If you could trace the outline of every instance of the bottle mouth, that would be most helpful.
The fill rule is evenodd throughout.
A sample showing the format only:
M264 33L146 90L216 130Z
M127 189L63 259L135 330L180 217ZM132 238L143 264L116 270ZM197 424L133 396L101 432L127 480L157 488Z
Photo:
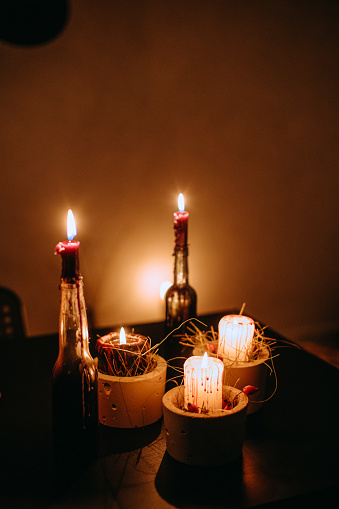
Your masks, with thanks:
M178 252L182 252L184 254L188 254L188 244L182 246L180 245L175 245L174 252L173 254L175 255Z

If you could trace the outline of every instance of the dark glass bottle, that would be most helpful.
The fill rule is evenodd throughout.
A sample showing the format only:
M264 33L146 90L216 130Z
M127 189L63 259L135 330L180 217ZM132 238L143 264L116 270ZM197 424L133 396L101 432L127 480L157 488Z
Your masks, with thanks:
M59 326L59 354L53 370L53 423L54 441L56 462L62 473L76 475L77 471L86 467L97 457L98 437L97 367L89 351L88 327L82 277L78 275L76 279L61 279L61 300Z
M189 285L188 278L188 250L187 246L180 246L176 245L174 253L174 280L173 284L167 291L165 297L166 308L165 335L171 334L166 338L164 346L164 356L168 362L167 375L168 380L173 379L176 383L180 384L182 380L183 366L186 358L192 355L192 348L183 346L180 342L181 336L185 334L189 322L183 325L185 321L196 316L196 305L197 299L195 290ZM180 326L178 331L173 330Z
M196 317L196 307L197 299L195 290L189 285L188 258L188 250L187 246L176 246L174 253L175 260L174 263L174 281L172 286L167 291L165 296L166 310L166 330L167 334L184 322L190 318ZM180 329L177 333L182 334L184 331Z

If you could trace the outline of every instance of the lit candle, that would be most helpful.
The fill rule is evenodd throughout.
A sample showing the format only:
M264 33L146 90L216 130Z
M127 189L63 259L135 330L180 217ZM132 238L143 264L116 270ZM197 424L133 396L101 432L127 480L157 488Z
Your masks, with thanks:
M62 258L62 271L61 278L66 279L77 279L80 277L79 270L79 248L80 242L73 240L77 233L75 221L72 210L68 210L67 223L67 236L68 240L60 242L56 245L55 250L55 254L60 254Z
M223 363L220 359L208 357L206 352L203 356L193 356L188 358L184 364L184 404L187 411L190 406L199 408L199 412L211 412L222 409L222 393L223 373L224 367Z
M248 361L248 356L252 348L252 342L254 334L255 326L253 319L242 315L227 315L220 320L219 325L219 349L218 351L220 355L230 360L237 361Z
M185 206L184 197L182 193L180 193L178 199L178 211L174 213L174 220L175 242L175 247L187 247L187 234L189 213L185 211Z
M149 355L150 343L148 338L139 334L126 334L123 326L119 332L113 332L105 336L98 338L97 342L98 362L99 371L114 376L133 376L144 373L150 361Z

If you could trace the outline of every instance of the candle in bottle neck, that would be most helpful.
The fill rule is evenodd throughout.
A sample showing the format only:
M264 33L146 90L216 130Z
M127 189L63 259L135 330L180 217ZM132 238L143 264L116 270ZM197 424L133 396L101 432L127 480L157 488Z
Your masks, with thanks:
M188 223L189 213L185 211L185 206L184 197L182 193L180 193L178 199L178 211L174 213L174 220L175 242L175 248L182 248L187 247L187 237Z
M77 233L76 225L74 217L72 210L68 210L67 223L67 241L59 242L56 246L55 250L55 254L60 254L62 258L62 271L61 278L63 279L74 280L79 279L80 275L79 270L79 248L80 242L73 240Z
M183 194L180 194L178 200L178 211L174 213L175 248L174 249L174 271L173 284L168 289L165 296L166 312L166 335L188 319L196 316L196 304L197 298L195 290L189 284L188 257L187 232L188 221L189 213L184 211L185 206ZM183 357L177 352L172 352L174 357Z

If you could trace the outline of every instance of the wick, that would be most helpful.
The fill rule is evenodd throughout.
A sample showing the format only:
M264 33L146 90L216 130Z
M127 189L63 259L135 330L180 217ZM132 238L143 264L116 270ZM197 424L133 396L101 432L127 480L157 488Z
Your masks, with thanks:
M239 315L242 315L244 311L246 304L247 303L243 303L240 311Z

